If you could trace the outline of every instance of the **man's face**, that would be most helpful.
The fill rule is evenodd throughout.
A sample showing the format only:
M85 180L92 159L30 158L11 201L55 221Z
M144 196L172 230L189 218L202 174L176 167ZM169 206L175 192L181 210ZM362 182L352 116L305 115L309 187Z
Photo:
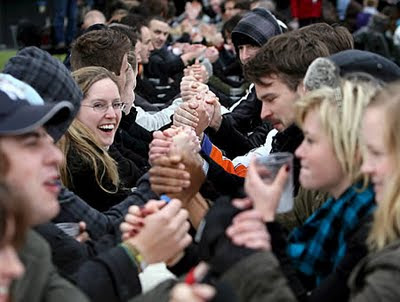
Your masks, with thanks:
M128 54L125 54L123 58L120 70L120 72L119 76L117 76L119 87L123 88L124 86L125 88L126 82L127 74L129 70L128 58Z
M126 104L123 110L127 116L130 112L135 100L135 95L134 91L136 87L137 81L138 80L136 80L138 67L136 63L136 66L131 66L129 72L130 73L127 78L126 85L125 90L124 88L125 94L125 99L123 100Z
M139 54L140 54L141 62L142 64L146 64L148 63L151 51L155 49L154 48L152 40L152 36L151 32L149 28L145 26L144 25L141 29L141 42Z
M155 49L160 49L164 46L169 34L170 28L168 24L164 22L157 20L152 20L150 23L150 29L152 37L152 42Z
M292 124L295 119L295 106L294 108L295 101L299 96L298 92L292 90L276 75L261 77L260 83L256 83L255 86L257 97L262 103L262 107L261 118L271 123L273 127L280 131L282 131Z
M224 11L225 9L224 18L225 20L229 20L230 18L238 13L238 10L234 8L235 6L235 2L233 1L226 1L224 5Z
M248 44L243 44L245 45L240 45L238 46L239 52L239 58L242 64L246 64L248 61L254 57L260 48L259 46L256 46Z
M220 0L211 0L210 3L210 5L212 9L215 12L213 13L219 14L221 13L221 9L220 4L221 4Z
M20 196L30 214L30 225L35 225L47 222L56 216L59 211L58 195L60 191L59 180L59 167L63 160L63 153L54 145L53 140L47 133L43 127L40 128L27 134L15 136L5 136L0 139L0 143L1 149L9 162L9 170L6 172L5 179L6 184L13 189L18 190Z

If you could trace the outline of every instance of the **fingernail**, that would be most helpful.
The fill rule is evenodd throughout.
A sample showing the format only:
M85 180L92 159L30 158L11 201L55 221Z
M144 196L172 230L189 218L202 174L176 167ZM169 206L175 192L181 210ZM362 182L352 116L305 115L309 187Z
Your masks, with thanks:
M286 172L289 172L290 170L290 166L288 165L287 164L285 168Z

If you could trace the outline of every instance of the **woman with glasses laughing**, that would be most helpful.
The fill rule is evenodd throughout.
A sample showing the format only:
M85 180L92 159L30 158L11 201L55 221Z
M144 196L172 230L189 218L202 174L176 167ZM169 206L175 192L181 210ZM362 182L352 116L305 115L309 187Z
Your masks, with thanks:
M101 67L84 67L72 73L73 77L81 89L84 95L79 113L63 138L59 143L67 159L61 168L61 178L64 185L78 195L93 207L99 210L104 211L123 200L130 192L141 175L140 169L130 160L121 155L113 145L115 135L119 125L125 104L120 97L120 88L114 74Z

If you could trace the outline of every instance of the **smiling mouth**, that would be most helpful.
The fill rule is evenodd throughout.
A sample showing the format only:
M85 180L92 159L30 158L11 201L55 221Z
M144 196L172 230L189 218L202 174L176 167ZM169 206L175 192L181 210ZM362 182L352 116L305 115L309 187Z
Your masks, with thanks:
M106 133L110 133L111 132L115 129L115 125L113 124L104 124L106 125L102 125L98 127L98 129Z

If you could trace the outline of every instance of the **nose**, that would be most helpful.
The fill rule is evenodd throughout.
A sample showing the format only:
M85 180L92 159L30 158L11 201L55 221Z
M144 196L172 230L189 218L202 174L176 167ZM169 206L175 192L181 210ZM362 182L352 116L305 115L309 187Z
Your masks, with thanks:
M6 265L2 265L1 272L1 278L4 279L11 281L20 277L23 275L25 270L23 265L18 256L15 250L15 248L10 245L3 248L3 251L0 252L2 255L3 260L4 258L4 263L6 263Z
M149 43L149 51L153 51L154 50L154 46L153 43Z
M264 102L263 102L262 106L261 115L261 119L263 120L267 120L271 118L273 114L271 110L268 105Z
M249 57L249 54L247 50L246 46L243 46L239 51L239 56L242 63L245 64L247 61Z
M373 166L366 156L363 160L363 162L360 169L362 173L368 175L372 174L373 170Z
M304 148L304 138L302 142L300 145L295 151L295 156L300 159L300 157L301 159L303 154Z
M111 104L107 109L107 111L105 113L106 118L112 118L116 117L116 111L112 106Z
M54 144L54 140L48 135L47 134L48 140L48 151L46 154L45 160L50 164L54 164L58 166L60 166L62 163L64 159L64 155L60 149L59 148L59 147Z

